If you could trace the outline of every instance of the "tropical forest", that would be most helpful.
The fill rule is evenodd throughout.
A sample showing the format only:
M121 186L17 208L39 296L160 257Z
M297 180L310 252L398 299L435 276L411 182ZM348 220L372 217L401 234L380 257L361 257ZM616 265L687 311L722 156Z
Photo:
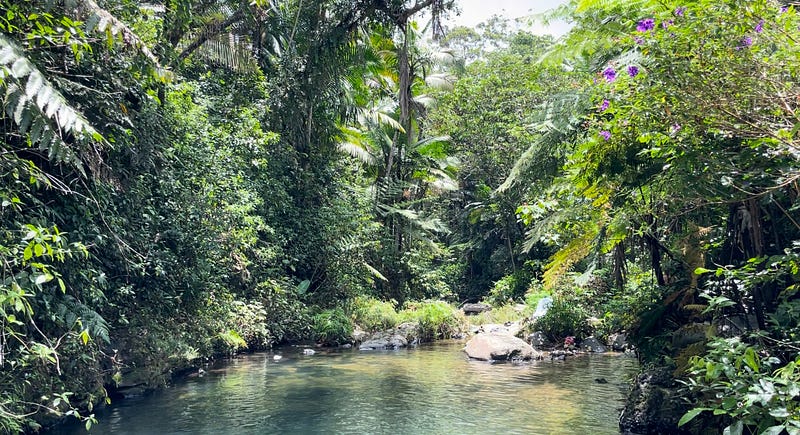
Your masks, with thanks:
M465 10L456 0L0 0L0 433L479 433L800 434L800 3L784 0L564 0L556 9L515 20L496 15L474 26L451 24ZM543 35L531 26L556 20L570 24L563 36Z

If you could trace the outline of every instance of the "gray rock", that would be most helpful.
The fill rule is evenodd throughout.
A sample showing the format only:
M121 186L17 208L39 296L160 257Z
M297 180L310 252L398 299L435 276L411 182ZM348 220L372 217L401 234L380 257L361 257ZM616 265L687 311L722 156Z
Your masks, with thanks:
M540 331L536 331L528 335L527 339L531 346L535 348L544 346L546 344L547 340L544 333Z
M581 342L580 349L586 351L600 353L607 352L607 349L600 341L593 337L588 337Z
M629 394L624 408L619 420L620 430L625 433L650 434L683 434L688 432L686 427L677 428L677 423L681 417L688 409L687 403L680 398L679 387L673 379L668 369L662 368L642 373L637 377L635 385Z
M492 309L491 305L483 303L469 303L463 305L462 310L466 315L472 315L481 313L486 311L490 311Z
M396 349L402 348L408 346L408 341L403 335L390 331L385 331L376 333L367 338L359 347L359 350L373 350Z
M615 351L622 352L626 350L629 346L627 339L627 335L624 333L618 333L612 334L608 337L607 343L610 348Z
M500 333L515 336L518 334L521 329L521 326L519 322L509 322L505 324L487 324L481 325L475 333Z
M529 360L540 355L533 348L522 340L511 335L503 333L485 333L477 335L468 341L464 349L468 356L475 359L490 361Z
M359 343L363 341L367 338L368 334L368 333L356 325L353 330L352 337L352 339L354 343Z
M419 326L417 322L405 322L390 330L378 332L366 337L359 347L359 350L370 350L397 349L405 347L411 344L418 344Z
M672 334L672 346L676 349L682 348L695 343L707 340L708 336L712 334L714 330L714 326L698 323L685 324Z
M312 349L304 349L303 352L304 355L314 355L316 352Z

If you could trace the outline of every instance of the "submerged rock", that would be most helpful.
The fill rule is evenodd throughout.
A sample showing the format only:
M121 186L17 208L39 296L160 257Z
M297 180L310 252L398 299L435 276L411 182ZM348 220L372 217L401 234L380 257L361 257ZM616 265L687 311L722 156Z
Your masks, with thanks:
M312 349L304 349L303 352L304 355L314 355L316 352Z
M464 350L470 358L488 361L529 360L540 355L533 348L522 340L506 333L485 333L477 335L468 341Z

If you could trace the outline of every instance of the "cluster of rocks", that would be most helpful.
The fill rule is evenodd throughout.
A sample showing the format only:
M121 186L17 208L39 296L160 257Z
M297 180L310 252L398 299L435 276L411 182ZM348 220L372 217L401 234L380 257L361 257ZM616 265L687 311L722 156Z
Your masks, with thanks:
M415 322L405 322L390 330L376 332L372 334L364 334L360 337L353 337L356 341L361 343L358 350L396 350L411 345L416 345L419 341L419 324Z

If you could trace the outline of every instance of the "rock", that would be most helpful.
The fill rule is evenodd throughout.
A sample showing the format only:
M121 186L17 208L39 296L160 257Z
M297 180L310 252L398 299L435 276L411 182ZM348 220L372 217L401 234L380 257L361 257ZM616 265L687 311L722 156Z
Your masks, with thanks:
M611 334L608 338L607 343L612 350L620 352L626 351L628 347L627 336L625 333L619 333L615 334Z
M607 352L607 348L594 337L588 337L581 342L580 349L591 352L602 353Z
M468 341L464 349L468 356L475 359L490 361L529 360L539 355L533 348L522 340L511 335L503 333L485 333L477 335Z
M535 311L531 318L534 320L543 316L548 312L553 303L553 299L550 297L543 297L538 303Z
M487 324L481 325L475 333L491 333L506 334L514 336L518 334L521 329L521 326L519 322L508 322L504 324Z
M688 409L688 404L682 400L679 391L679 386L672 377L669 369L662 368L645 372L638 375L634 386L628 397L619 421L620 430L625 433L650 434L681 434L688 433L686 427L678 428L677 423L681 417Z
M280 361L283 357L280 355L275 355L274 357L273 355L273 360L276 361Z
M527 338L528 342L532 347L536 348L544 346L547 341L544 333L540 331L536 331L530 334L529 334Z
M416 322L404 322L397 326L394 330L400 335L404 336L409 343L416 342L418 341L419 333L419 324Z
M366 332L357 325L353 328L352 339L354 343L359 343L363 341L368 335L368 333Z
M672 345L674 349L679 349L695 343L704 341L715 332L715 327L706 324L696 323L691 323L683 326L672 334Z
M570 350L554 350L549 353L549 355L551 360L562 360L566 359L567 356L571 356L576 354L572 351Z
M491 305L483 303L469 303L463 305L462 310L466 315L472 315L481 313L486 311L490 311L492 309Z
M312 349L304 349L303 352L304 355L314 355L316 352Z
M390 330L375 333L366 338L359 347L359 350L370 350L397 349L405 347L411 344L413 345L418 343L419 327L418 323L414 322L405 322Z
M402 335L392 332L385 331L376 333L367 338L359 347L359 350L373 350L396 349L402 348L408 345L407 339Z

